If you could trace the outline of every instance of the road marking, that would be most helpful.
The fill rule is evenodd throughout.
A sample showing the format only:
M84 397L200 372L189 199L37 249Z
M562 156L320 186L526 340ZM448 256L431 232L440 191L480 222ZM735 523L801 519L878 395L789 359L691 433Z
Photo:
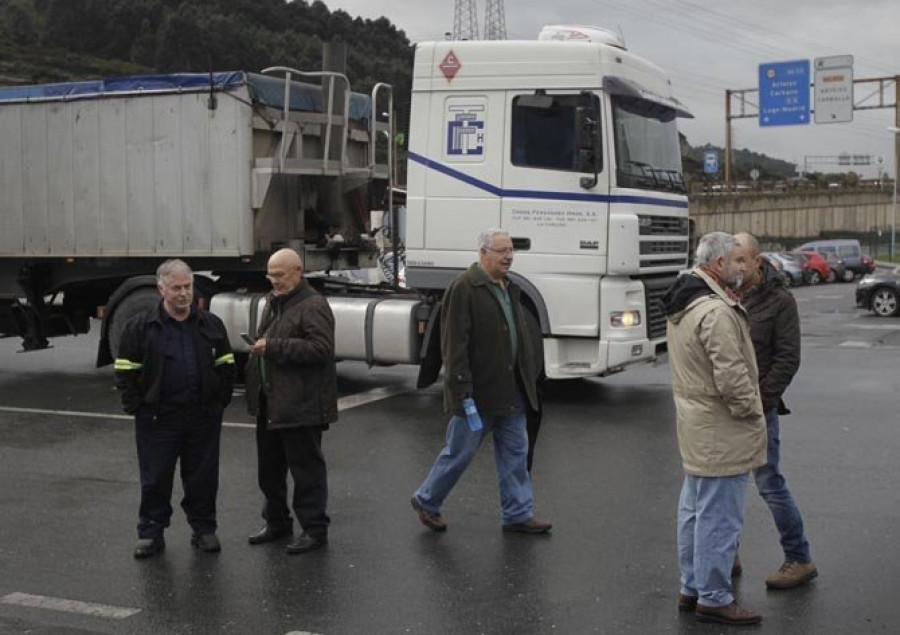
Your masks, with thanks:
M346 396L338 399L338 411L343 411L401 394L409 393L414 391L415 387L408 385L397 385L399 386L378 387L364 392Z
M873 348L877 343L865 341L844 341L838 346L849 348Z
M847 297L848 296L840 295L817 295L813 298L820 299L843 299Z
M286 635L318 635L318 634L306 631L291 631L285 634Z
M381 387L375 388L364 392L346 396L338 399L338 412L344 411L397 395L415 391L414 387L407 385L397 385L399 386ZM5 406L0 406L0 412L5 412L23 414L37 414L73 417L110 419L132 421L134 417L129 415L98 412L46 409ZM255 429L256 423L223 422L223 427Z
M900 324L888 324L884 325L864 324L852 324L848 325L858 329L865 330L900 330Z
M0 598L3 603L36 608L82 614L97 617L113 619L125 619L139 612L139 609L84 602L80 601L16 592Z

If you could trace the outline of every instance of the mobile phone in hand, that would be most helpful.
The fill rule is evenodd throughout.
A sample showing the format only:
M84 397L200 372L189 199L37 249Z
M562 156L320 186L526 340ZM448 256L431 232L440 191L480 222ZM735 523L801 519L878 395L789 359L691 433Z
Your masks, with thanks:
M253 346L256 342L257 341L248 334L249 333L243 332L239 334L242 339L250 346Z

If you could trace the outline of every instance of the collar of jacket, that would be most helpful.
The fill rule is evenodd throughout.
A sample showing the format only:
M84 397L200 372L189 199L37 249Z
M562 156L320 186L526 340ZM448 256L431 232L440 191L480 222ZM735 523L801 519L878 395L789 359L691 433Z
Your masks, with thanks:
M151 312L150 321L156 322L161 325L163 325L165 319L171 317L165 310L162 298L157 306L157 311ZM202 312L198 311L196 306L191 305L190 314L186 321L190 322L195 320L199 323L203 321L202 316Z
M730 306L743 312L745 311L743 307L733 293L729 293L715 278L707 273L702 267L698 266L692 271L692 275L696 275L705 281L710 288L710 290L718 296Z
M280 296L270 292L268 299L268 303L272 304L273 308L277 306L282 310L294 304L299 299L302 292L312 287L305 278L301 278L301 280L297 286L288 293Z
M470 283L474 286L483 286L489 284L496 284L486 273L477 262L471 265L468 270L467 273ZM503 280L505 283L507 291L512 285L511 281L508 277L504 276Z

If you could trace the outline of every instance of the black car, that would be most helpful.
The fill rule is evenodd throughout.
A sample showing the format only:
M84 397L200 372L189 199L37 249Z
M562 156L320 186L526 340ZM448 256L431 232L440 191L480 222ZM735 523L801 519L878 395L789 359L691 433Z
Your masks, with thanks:
M866 275L858 284L856 291L856 306L873 311L877 315L883 317L890 317L900 315L900 267L891 271L881 271Z

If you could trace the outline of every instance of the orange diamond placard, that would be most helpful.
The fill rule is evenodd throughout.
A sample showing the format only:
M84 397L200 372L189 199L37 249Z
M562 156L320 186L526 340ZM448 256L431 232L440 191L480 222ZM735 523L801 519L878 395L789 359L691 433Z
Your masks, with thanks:
M439 69L441 70L448 82L453 80L456 75L458 74L461 69L461 64L455 53L451 50L447 54L439 65Z

